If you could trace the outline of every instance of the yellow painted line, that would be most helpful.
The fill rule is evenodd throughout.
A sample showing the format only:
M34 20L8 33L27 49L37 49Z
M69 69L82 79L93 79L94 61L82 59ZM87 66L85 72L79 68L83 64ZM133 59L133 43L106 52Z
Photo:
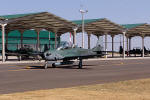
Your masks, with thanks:
M11 72L15 71L13 72L18 71L24 71L32 69L32 67L23 65L21 66L15 66L16 67L24 67L24 69L18 69L12 70L14 69L10 70L6 70L0 71L1 72L9 72L13 71ZM14 66L13 66L13 67L14 67Z
M110 64L104 64L99 66L105 66L118 65L127 65L140 64L145 64L140 62L141 63L126 63L120 62L122 63Z
M118 63L114 64L110 64L100 65L101 66L105 66L116 65L124 65L124 63Z
M124 64L122 61L121 64Z
M31 69L31 67L30 66L26 66L26 68L25 69L21 69L13 70L8 70L11 71L23 71ZM24 67L25 67L25 66L24 65Z
M29 69L19 69L17 70L7 70L10 71L24 71Z
M31 69L31 67L29 66L27 66L26 69Z
M17 71L21 71L30 70L28 69L19 69L17 70L8 70L0 71L1 72L12 72L15 71L13 72Z
M11 72L16 71L25 71L31 69L31 68L32 67L28 66L24 69L20 69L12 70L8 70L0 71L1 72L10 72L13 71ZM25 66L24 65L24 67L25 67Z
M124 63L124 65L128 65L139 64L145 64L143 63Z

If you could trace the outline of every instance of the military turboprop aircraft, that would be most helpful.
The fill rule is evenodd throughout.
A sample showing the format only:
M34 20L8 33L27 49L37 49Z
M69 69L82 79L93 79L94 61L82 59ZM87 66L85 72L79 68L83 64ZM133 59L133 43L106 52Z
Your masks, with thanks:
M17 50L12 51L14 50L8 50L6 47L6 60L8 60L8 56L17 56L19 61L22 60L32 59L33 60L39 60L39 61L43 59L44 57L44 52L48 50L49 49L47 44L45 44L38 49L40 50L35 50L35 48L33 48L33 47L29 45L25 45L21 48Z
M44 53L45 60L46 62L44 66L45 70L48 66L48 64L52 64L53 69L54 68L58 65L63 65L72 64L75 62L72 60L77 60L79 61L78 68L81 69L82 67L82 60L85 59L91 58L104 56L106 54L101 53L101 55L98 51L98 54L95 47L93 51L93 49L84 49L73 45L67 42L62 43L56 50L49 50Z

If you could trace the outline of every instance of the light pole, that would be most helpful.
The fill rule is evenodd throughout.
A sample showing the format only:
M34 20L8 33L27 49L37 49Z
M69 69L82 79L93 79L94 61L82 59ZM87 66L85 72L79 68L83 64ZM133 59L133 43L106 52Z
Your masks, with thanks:
M80 9L80 12L82 16L82 48L84 48L84 13L87 13L89 11L87 10Z

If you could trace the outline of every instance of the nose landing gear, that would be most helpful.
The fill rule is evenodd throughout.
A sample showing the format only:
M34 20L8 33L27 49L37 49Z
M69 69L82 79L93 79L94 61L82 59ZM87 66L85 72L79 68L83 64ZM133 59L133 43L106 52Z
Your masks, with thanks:
M79 58L79 62L78 67L80 69L82 69L82 65L83 67L82 62L82 58Z

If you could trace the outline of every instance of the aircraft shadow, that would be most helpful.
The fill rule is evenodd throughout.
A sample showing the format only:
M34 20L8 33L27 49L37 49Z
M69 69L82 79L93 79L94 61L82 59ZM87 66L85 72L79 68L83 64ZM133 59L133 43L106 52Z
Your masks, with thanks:
M78 66L79 65L62 65L60 66L56 66L56 68L69 69L79 69ZM85 67L87 66L94 66L92 65L83 65L83 68L81 69L92 69L90 68Z
M62 65L60 66L56 66L56 68L67 69L78 69L78 65ZM28 68L24 68L27 69L44 69L44 66L31 66ZM90 68L85 67L87 66L94 66L92 65L83 65L83 68L81 69L92 69L92 67ZM48 66L48 69L55 69L51 66Z
M44 67L42 66L29 66L29 68L24 68L27 69L44 69Z

